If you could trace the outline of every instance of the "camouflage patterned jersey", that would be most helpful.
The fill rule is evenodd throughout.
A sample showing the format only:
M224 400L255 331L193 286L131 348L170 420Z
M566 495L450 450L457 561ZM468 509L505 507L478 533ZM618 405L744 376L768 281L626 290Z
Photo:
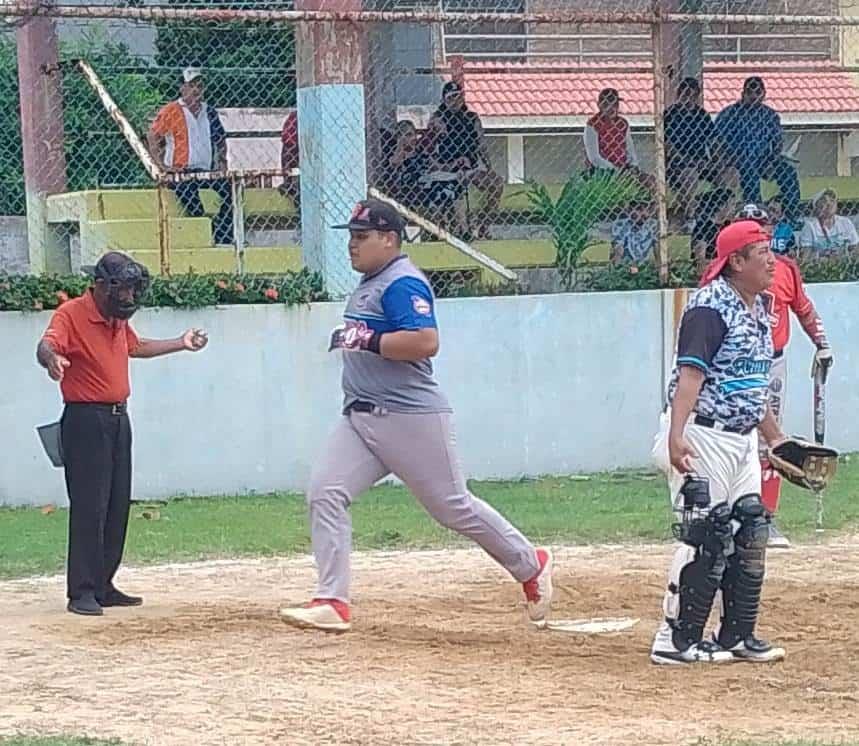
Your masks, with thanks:
M751 310L723 277L719 278L693 293L684 311L679 332L675 364L668 390L668 400L673 402L681 366L692 366L704 371L705 377L694 412L715 420L728 428L749 431L760 423L766 412L769 375L773 352L771 328L764 303L760 295Z

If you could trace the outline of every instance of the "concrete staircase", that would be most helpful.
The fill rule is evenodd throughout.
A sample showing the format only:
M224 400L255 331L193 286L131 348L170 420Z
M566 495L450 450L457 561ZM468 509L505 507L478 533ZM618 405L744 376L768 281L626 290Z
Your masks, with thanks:
M96 189L55 195L48 198L48 220L60 242L67 242L73 271L82 265L93 264L103 252L114 249L126 251L157 273L160 268L160 249L157 193L155 189ZM166 192L166 204L170 270L175 273L233 272L236 268L235 250L231 247L215 247L212 238L212 216L219 210L220 200L212 190L201 190L201 199L206 213L205 217L186 217L173 192ZM294 226L296 216L292 202L274 189L249 189L245 190L245 224L256 227L248 233L249 237L269 235L279 240L293 235L283 228ZM282 243L266 240L262 246L249 245L245 247L244 267L247 272L278 273L302 268L301 251L295 242Z

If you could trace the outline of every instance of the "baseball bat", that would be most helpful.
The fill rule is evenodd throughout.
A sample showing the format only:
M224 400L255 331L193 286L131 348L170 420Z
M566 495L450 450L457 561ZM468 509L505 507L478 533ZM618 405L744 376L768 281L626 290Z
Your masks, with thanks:
M816 444L823 445L825 438L826 417L825 394L826 372L824 366L817 366L814 373L813 382L813 415L814 437ZM816 491L817 514L816 521L816 532L823 532L823 489Z

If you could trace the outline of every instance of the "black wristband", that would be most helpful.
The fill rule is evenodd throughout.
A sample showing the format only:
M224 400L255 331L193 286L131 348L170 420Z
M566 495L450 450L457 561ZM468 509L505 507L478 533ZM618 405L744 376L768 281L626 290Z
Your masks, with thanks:
M376 354L380 354L380 344L383 333L374 333L368 342L367 346L367 350Z

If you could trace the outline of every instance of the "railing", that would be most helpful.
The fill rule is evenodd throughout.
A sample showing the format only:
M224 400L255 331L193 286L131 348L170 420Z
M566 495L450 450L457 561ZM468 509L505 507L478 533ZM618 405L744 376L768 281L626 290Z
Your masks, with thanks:
M581 65L598 59L651 59L650 34L570 34L566 33L480 34L445 33L442 25L442 53L444 61L452 54L468 60L513 60L517 58L538 59L556 58ZM794 35L788 34L747 34L703 33L704 59L726 62L758 62L763 58L771 59L788 58L792 60L802 59L819 61L837 58L832 35L823 33ZM520 42L522 49L508 49L514 42ZM497 44L497 49L485 49L489 44ZM645 49L630 49L640 43ZM469 49L471 43L482 48Z
M794 59L806 59L825 60L833 58L832 36L828 34L809 34L800 36L784 34L703 34L705 48L703 54L705 58L736 62L757 61L761 58L771 58L788 57ZM777 42L776 49L752 49L744 48L744 42L759 41ZM797 40L826 42L828 48L824 51L805 48L794 48L800 45ZM706 49L707 42L730 42L731 49Z

